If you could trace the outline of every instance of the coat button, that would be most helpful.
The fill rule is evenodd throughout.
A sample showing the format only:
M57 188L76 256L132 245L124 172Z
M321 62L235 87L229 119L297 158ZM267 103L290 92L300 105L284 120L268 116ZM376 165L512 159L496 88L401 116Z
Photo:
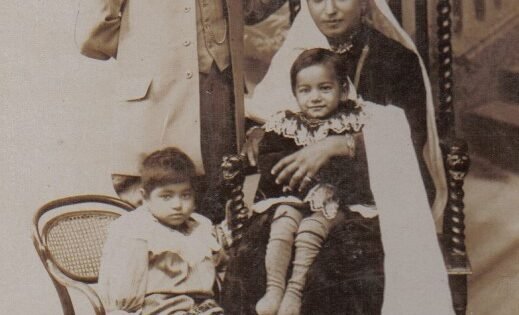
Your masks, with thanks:
M186 77L187 79L191 79L193 75L192 71L187 71L186 73Z
M187 47L188 46L191 44L191 41L187 40L186 39L183 43L183 45Z
M185 14L186 13L190 12L191 8L189 7L185 7L184 10Z

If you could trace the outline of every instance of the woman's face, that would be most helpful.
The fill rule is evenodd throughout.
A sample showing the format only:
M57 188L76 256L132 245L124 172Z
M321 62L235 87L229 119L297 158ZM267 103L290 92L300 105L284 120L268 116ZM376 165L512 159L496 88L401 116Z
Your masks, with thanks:
M310 13L319 30L328 38L336 38L347 35L349 31L360 24L361 18L361 1L365 0L307 0Z

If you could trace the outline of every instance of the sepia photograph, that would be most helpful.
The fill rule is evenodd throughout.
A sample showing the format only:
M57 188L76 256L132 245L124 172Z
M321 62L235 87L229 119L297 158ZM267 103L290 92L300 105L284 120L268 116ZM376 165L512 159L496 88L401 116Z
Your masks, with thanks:
M519 22L518 0L148 0L4 0L0 5L0 74L2 199L6 201L0 226L2 252L0 304L4 314L69 315L506 315L519 314Z

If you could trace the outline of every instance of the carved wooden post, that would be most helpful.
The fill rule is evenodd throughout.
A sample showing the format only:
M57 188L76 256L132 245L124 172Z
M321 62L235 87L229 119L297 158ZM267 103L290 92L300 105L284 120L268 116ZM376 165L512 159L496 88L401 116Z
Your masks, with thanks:
M452 67L451 27L452 23L450 15L451 13L451 6L449 0L439 0L437 6L437 22L438 28L437 32L438 38L438 52L439 74L439 106L438 129L441 138L451 134L454 124L453 95L453 83L452 78L453 74Z
M464 229L465 231L464 219L464 204L463 200L464 194L463 187L464 179L468 171L470 164L469 158L467 152L467 145L465 141L457 139L447 144L448 147L444 148L446 155L445 163L447 171L448 197L448 202L444 214L444 220L443 233L448 238L448 242L447 246L449 250L449 254L455 258L457 257L464 262L466 258L465 240Z
M449 281L452 292L453 304L457 315L465 315L467 303L467 275L471 273L465 246L464 222L465 216L463 212L464 206L463 200L464 196L463 186L465 175L467 174L470 164L469 158L467 152L467 145L465 141L458 139L450 139L442 142L442 147L444 154L448 188L448 200L444 212L443 229L444 243L446 251L446 261L450 272L449 277Z
M449 241L448 246L449 250L452 254L465 256L464 235L464 228L463 199L464 193L462 188L464 178L467 172L470 163L467 151L467 144L462 140L454 138L454 126L455 120L453 104L453 81L451 31L451 8L449 0L439 0L437 7L438 13L438 17L437 21L438 27L439 91L440 100L439 105L439 118L438 127L445 158L445 164L447 172L448 190L449 190L447 207L444 214L444 235L448 237Z
M463 187L464 179L470 164L467 145L465 141L455 138L455 118L453 104L453 71L452 67L453 61L451 39L451 31L452 25L450 0L438 0L437 9L438 16L437 21L439 76L439 98L438 131L440 136L446 171L448 188L448 198L443 221L443 232L446 249L446 260L450 271L449 280L452 291L453 303L457 315L465 315L467 302L467 276L470 272L465 245L464 205L463 200L464 194Z
M249 212L243 200L244 196L242 191L244 179L244 169L246 165L246 158L236 155L225 156L221 166L223 175L223 192L229 202L227 205L227 218L229 227L232 233L232 240L234 246L242 237L242 231L244 224L248 218L248 214Z

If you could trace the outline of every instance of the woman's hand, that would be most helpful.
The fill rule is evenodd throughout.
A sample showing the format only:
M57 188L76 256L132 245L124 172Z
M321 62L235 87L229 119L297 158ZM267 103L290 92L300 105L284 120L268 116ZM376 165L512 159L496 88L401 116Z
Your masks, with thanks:
M340 136L330 136L320 141L305 147L294 153L283 158L272 168L271 173L277 176L276 183L280 184L287 183L292 191L296 189L303 191L315 180L315 176L323 165L327 163L333 156L354 156L355 140L351 137L339 135Z
M259 127L253 127L247 131L246 137L246 141L241 151L241 155L246 156L251 166L256 166L259 152L259 144L263 138L265 133L263 129Z

